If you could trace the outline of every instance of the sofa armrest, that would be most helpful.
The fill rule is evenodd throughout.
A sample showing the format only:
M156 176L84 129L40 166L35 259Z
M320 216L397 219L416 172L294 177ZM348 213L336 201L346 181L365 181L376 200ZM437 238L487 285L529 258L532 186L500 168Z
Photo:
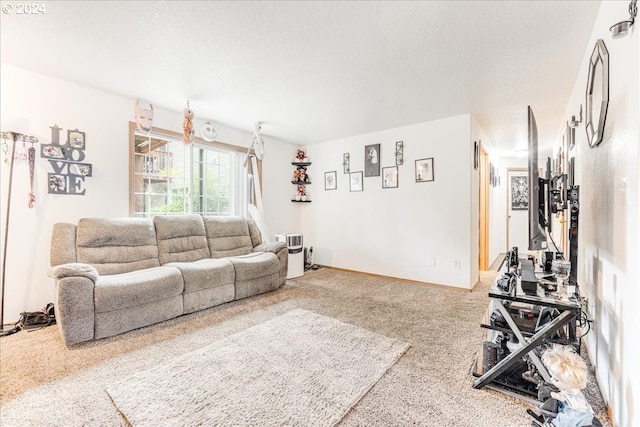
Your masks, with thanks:
M57 325L64 341L67 346L94 339L94 324L95 320L94 299L95 282L98 278L98 273L92 265L77 263L70 263L53 267L49 272L49 276L55 278L55 301L54 305Z
M288 248L285 242L264 242L254 247L253 252L271 252L277 255L280 265L280 278L279 283L281 287L286 283L288 271Z
M268 252L277 253L283 249L287 249L286 243L282 242L264 242L259 244L253 248L253 252Z
M57 279L61 279L67 277L84 277L91 280L95 283L99 276L97 270L92 265L81 263L68 263L55 266L50 269L47 276Z

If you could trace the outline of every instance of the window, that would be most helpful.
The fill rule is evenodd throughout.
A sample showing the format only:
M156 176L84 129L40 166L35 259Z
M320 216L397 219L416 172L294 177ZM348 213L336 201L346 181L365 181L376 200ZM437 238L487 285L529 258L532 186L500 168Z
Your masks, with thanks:
M138 134L135 128L135 123L130 123L130 215L137 217L149 217L156 215L194 213L206 216L246 216L248 176L244 161L246 153L244 148L220 143L207 143L196 138L192 144L186 146L182 141L182 134L153 128L149 136Z

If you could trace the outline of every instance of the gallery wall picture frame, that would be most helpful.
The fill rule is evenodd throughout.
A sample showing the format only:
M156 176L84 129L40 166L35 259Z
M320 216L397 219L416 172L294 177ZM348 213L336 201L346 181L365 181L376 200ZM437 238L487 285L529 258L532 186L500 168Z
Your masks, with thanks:
M76 148L84 150L86 148L85 139L85 132L80 131L77 129L67 131L68 135L68 143L71 148Z
M337 172L335 171L328 171L330 172L325 172L324 176L325 180L325 190L336 190L337 188Z
M349 174L350 172L350 153L344 153L343 156L343 173L345 174Z
M380 149L380 144L373 144L365 146L364 159L365 159L364 163L365 165L364 176L369 177L380 176L380 162L381 158Z
M396 165L402 165L403 163L403 159L404 145L403 141L398 141L396 142L395 151L395 157Z
M568 120L566 126L565 131L563 137L563 144L565 148L565 151L568 152L574 148L575 144L575 128L571 127L569 122Z
M493 186L494 180L494 168L492 163L490 161L489 166L489 182L490 186Z
M511 210L528 210L529 202L529 185L528 176L519 176L511 175L511 183L510 187L511 189L510 200L511 206Z
M398 166L393 166L389 167L382 167L382 188L398 188Z
M357 171L355 172L350 172L350 191L352 192L356 192L363 191L363 171Z
M427 182L434 181L434 157L419 159L415 160L415 178L416 182Z
M474 155L473 153L474 170L478 170L479 166L479 141L474 141Z

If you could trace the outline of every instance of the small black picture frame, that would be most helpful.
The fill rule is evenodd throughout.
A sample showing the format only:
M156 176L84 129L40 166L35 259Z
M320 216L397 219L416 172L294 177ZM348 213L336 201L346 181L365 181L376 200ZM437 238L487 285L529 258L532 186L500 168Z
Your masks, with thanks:
M382 167L382 188L398 188L398 166L393 166L389 167Z
M325 190L336 190L337 188L337 172L335 171L328 171L330 172L325 172L324 176L325 180Z
M363 191L363 171L358 171L356 172L351 172L350 175L350 192L356 192Z
M427 182L434 181L434 157L428 158L415 160L415 178L416 182Z

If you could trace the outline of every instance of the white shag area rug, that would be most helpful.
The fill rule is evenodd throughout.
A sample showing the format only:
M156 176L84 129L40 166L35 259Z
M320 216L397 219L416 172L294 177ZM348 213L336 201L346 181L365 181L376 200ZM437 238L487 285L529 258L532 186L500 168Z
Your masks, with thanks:
M267 426L276 425L332 426L339 422L360 399L409 348L409 344L327 317L302 309L295 310L217 341L203 348L181 356L108 386L106 390L118 411L132 426L219 425Z

